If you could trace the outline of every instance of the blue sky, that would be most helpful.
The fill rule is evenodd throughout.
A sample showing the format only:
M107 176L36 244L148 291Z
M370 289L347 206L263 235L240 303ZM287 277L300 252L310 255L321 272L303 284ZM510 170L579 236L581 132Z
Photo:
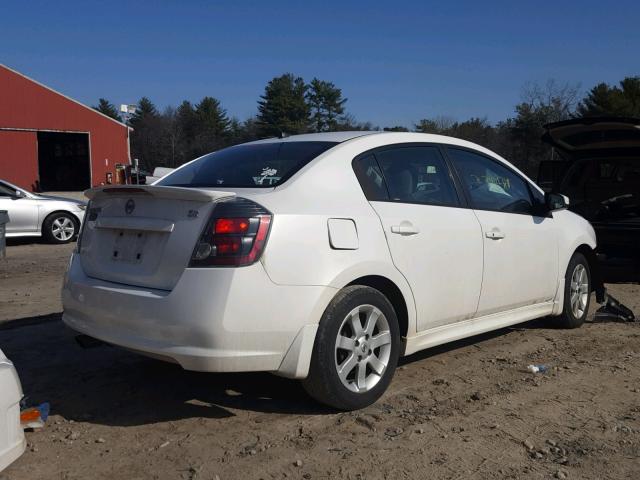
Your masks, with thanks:
M289 71L310 80L315 76L336 83L348 99L347 108L360 121L370 121L379 126L411 125L421 118L445 115L460 120L473 116L487 116L492 123L511 115L526 81L543 82L552 77L560 82L580 83L584 90L601 81L614 83L626 76L640 74L640 1L473 1L299 2L270 1L258 2L199 0L171 1L4 1L0 11L0 62L85 103L93 104L102 96L116 104L134 103L145 94L161 107L187 99L196 102L205 95L218 97L231 115L244 119L256 113L256 102L268 79Z

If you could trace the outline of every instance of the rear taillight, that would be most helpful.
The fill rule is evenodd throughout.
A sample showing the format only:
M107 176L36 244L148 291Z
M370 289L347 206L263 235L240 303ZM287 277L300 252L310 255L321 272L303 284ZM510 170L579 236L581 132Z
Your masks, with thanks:
M228 266L239 266L250 265L258 260L264 249L270 228L272 217L271 213L256 203L242 198L234 198L227 200L221 200L215 207L211 218L194 250L189 267Z

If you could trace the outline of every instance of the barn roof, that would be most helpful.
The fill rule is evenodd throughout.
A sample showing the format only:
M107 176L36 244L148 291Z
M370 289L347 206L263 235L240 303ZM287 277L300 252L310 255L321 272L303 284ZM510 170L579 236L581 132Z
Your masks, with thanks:
M3 69L16 75L48 91L88 110L95 114L103 117L111 121L124 128L130 128L125 124L110 117L92 108L45 85L1 63L0 64L0 70Z

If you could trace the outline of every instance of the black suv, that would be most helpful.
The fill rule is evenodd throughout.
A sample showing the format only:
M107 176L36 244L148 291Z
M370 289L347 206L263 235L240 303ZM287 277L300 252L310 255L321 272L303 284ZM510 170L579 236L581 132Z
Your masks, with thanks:
M538 183L545 190L563 194L569 197L571 210L581 215L591 222L597 234L598 246L597 252L600 263L600 273L604 282L640 282L640 119L624 118L583 118L548 124L543 140L554 147L554 156L558 153L559 160L542 162L539 172Z

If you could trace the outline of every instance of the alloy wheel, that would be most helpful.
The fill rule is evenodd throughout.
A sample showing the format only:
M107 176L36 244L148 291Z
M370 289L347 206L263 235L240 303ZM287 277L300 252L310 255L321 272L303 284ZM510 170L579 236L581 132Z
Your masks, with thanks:
M361 393L369 391L380 381L389 363L392 338L388 322L381 310L372 305L362 305L353 309L344 319L338 331L335 346L335 367L342 384L352 392Z
M571 277L570 294L570 300L572 312L576 319L580 319L585 313L588 302L589 290L589 282L588 273L584 265L579 263L575 267Z
M55 238L60 241L67 241L72 238L75 232L75 226L73 222L70 218L66 217L60 217L55 219L52 223L52 233Z

